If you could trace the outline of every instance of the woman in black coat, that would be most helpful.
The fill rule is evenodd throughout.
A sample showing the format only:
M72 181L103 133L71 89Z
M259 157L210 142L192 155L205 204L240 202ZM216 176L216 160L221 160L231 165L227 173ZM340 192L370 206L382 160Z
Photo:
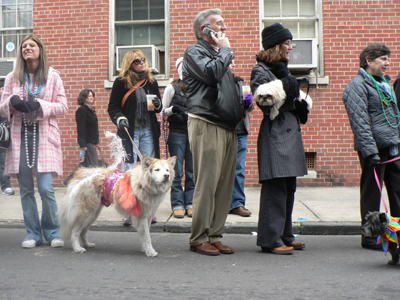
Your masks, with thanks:
M98 167L98 159L96 151L96 145L99 144L99 138L98 119L93 105L95 98L95 94L93 90L85 89L80 92L78 99L78 104L81 105L76 112L76 118L78 137L78 143L81 149L81 151L85 151L84 165L87 167Z
M265 113L260 128L258 139L258 149L259 182L262 184L258 227L257 245L261 247L263 252L271 252L275 254L291 254L294 249L301 249L305 247L304 243L296 242L292 233L292 213L296 188L296 177L307 174L307 169L301 133L300 123L304 124L307 120L308 109L305 101L299 102L299 88L296 78L289 73L288 66L289 54L292 49L292 33L281 24L277 23L263 29L262 36L264 50L257 54L258 64L253 68L251 76L251 88L259 107ZM283 103L277 114L264 102L273 91L272 95L280 95Z

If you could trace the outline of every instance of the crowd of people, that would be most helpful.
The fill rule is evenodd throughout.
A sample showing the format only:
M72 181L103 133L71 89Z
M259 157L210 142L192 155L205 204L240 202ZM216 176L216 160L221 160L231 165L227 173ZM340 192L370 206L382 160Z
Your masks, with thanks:
M171 191L171 207L174 218L191 217L190 251L205 255L234 254L234 249L222 243L225 221L229 213L248 218L252 212L245 207L246 199L244 192L247 140L250 130L250 112L254 110L254 99L263 116L258 133L257 147L259 178L261 189L257 242L262 252L284 255L305 248L305 243L296 241L292 231L292 217L296 188L296 178L308 174L300 125L306 124L312 104L311 98L301 90L298 81L288 70L293 36L289 29L277 23L265 27L261 34L262 50L255 54L256 63L251 73L250 88L235 71L235 53L226 34L227 26L220 9L208 9L198 13L192 24L197 43L190 45L175 64L179 77L166 87L162 99L157 81L153 76L146 56L138 49L127 52L123 58L121 70L113 85L108 106L108 113L128 155L127 160L122 164L121 171L126 171L135 166L143 155L160 159L160 146L161 126L156 114L161 116L166 144L166 155L176 156L175 176ZM65 244L60 237L56 201L53 188L53 176L62 176L62 157L60 133L56 118L65 114L69 109L62 81L58 72L49 66L45 48L41 40L32 34L25 37L20 44L15 70L7 76L1 92L0 115L10 123L11 142L5 153L0 151L0 177L3 194L14 195L7 176L17 176L27 236L22 243L22 248L32 248L42 243L44 238L53 247L61 247ZM400 114L396 96L400 94L400 76L392 89L385 72L389 64L390 49L385 45L375 43L366 47L360 54L360 68L358 74L344 90L343 99L354 135L354 147L360 158L361 170L361 223L369 211L379 211L380 192L375 182L374 172L387 187L392 215L400 217L400 160L387 164L380 163L398 156ZM79 107L76 112L77 140L83 159L78 166L95 167L100 165L96 150L99 143L99 123L94 105L95 93L92 89L82 89L77 100ZM43 205L42 214L40 219L34 192L34 175ZM373 239L362 237L362 247L373 248L378 247ZM127 217L123 222L128 227L133 222ZM72 174L62 182L67 186Z

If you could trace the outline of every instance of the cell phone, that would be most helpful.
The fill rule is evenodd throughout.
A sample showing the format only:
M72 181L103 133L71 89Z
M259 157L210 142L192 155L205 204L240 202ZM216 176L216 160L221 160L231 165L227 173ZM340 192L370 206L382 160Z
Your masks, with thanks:
M204 27L203 30L204 34L205 34L210 37L212 37L211 32L216 36L217 36L217 32L216 32L213 30L207 27Z

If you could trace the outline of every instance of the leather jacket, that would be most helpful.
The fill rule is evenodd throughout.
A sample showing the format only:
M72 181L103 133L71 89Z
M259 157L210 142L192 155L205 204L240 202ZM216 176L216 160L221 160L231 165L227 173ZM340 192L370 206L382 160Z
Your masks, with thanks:
M200 39L197 43L189 46L185 52L182 71L186 94L188 99L187 106L188 113L200 116L226 129L233 131L238 123L243 119L243 109L241 105L239 95L237 94L233 75L230 70L229 66L234 58L234 53L232 49L228 47L224 47L217 51L205 40Z

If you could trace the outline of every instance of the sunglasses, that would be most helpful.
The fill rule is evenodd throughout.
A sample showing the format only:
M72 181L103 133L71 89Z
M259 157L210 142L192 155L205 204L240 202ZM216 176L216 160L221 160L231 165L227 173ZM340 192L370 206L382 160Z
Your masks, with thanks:
M139 59L134 59L133 62L134 64L138 65L142 63L142 62L145 63L146 62L146 58L137 58Z

